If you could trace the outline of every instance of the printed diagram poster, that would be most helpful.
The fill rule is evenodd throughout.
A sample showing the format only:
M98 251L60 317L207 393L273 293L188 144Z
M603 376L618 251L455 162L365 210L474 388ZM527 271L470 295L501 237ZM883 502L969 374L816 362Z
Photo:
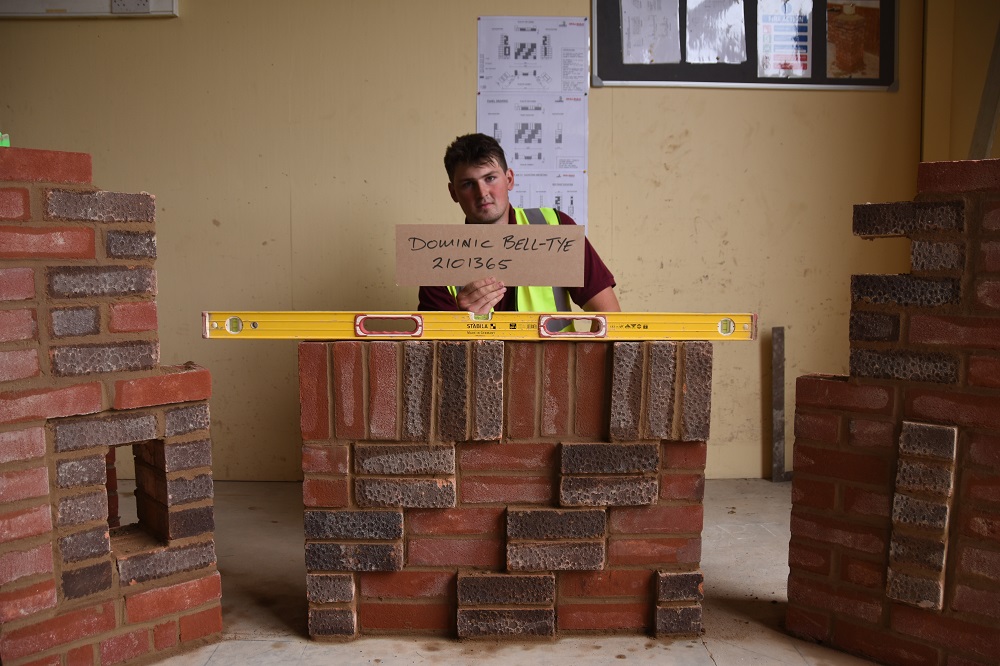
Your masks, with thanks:
M564 170L583 171L586 167L587 98L582 95L557 94L509 95L486 93L479 96L477 125L483 133L493 136L503 147L510 167L515 170Z
M687 0L687 63L717 63L738 64L747 61L746 30L743 0Z
M621 21L623 56L623 64L641 64L680 63L681 57L679 18L679 0L621 0Z
M758 0L758 76L777 78L807 78L812 76L812 18L813 4L812 0Z
M880 74L880 0L851 0L851 2L827 1L827 76L831 78L848 78L877 79Z
M552 207L561 210L582 226L587 222L586 189L589 70L589 21L585 18L545 17L479 17L479 43L477 115L477 131L494 137L503 147L509 166L515 173L515 186L509 198L516 207Z
M479 47L478 92L575 92L583 95L588 89L589 22L585 19L530 17L479 17Z

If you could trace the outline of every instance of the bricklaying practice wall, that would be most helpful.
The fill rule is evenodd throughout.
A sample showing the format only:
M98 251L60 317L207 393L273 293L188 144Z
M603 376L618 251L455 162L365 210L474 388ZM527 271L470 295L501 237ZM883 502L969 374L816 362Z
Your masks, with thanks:
M208 371L193 365L160 367L157 337L154 206L152 195L94 191L90 155L0 147L0 661L4 664L113 664L168 651L221 630L220 579L216 568L208 397L211 389ZM137 524L120 526L115 456L135 455Z
M797 384L787 628L792 632L884 663L943 665L996 664L1000 649L1000 159L987 161L921 164L918 179L920 193L915 202L858 205L854 212L854 233L863 237L906 236L912 240L911 273L900 275L855 275L852 280L850 377L803 376Z
M314 638L348 638L363 634L436 634L445 636L526 639L576 632L648 632L659 636L698 633L701 628L702 575L699 571L705 460L711 401L712 347L710 343L632 342L346 342L307 342L299 345L309 632Z

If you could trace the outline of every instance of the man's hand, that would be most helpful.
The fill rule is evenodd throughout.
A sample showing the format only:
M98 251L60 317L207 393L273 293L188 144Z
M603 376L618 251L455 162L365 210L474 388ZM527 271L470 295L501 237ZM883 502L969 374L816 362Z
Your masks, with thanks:
M475 281L468 284L459 291L456 298L459 308L477 314L486 314L500 302L506 292L506 288L503 283L492 277Z

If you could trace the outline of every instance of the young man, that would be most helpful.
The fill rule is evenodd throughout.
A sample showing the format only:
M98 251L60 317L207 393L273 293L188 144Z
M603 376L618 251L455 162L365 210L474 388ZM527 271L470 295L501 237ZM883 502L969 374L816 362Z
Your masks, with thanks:
M510 205L508 194L514 187L514 172L508 168L503 150L493 138L483 134L469 134L457 138L446 150L444 161L449 178L448 192L465 214L467 224L528 224L528 218L524 211ZM464 310L479 314L495 311L533 311L568 310L568 303L560 304L562 289L547 287L506 287L502 282L491 276L470 283L461 288L440 286L419 288L419 309L442 311ZM614 278L587 239L584 250L584 286L564 289L569 297L585 311L618 312L620 308L614 289ZM538 209L548 224L576 224L564 213L548 209Z

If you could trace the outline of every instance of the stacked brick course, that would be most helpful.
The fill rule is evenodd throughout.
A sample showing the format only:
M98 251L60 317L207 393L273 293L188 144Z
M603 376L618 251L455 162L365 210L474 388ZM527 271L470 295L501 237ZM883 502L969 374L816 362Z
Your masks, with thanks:
M854 212L854 233L863 237L904 236L911 239L911 273L902 275L859 275L852 278L850 377L808 376L798 378L787 627L791 632L890 664L995 664L1000 648L1000 387L1000 259L1000 160L987 161L921 164L918 176L920 192L915 202L858 205Z
M663 635L699 633L701 626L701 538L705 456L710 417L712 350L710 343L549 341L538 343L481 340L470 342L375 341L307 342L299 345L309 631L314 638L341 639L366 634L433 634L474 638L549 638L569 632L646 632Z
M168 651L221 630L220 581L216 567L208 406L210 373L194 365L160 367L157 339L154 208L152 195L93 191L90 155L0 147L0 661L4 664L112 664ZM135 455L137 525L120 526L115 454Z

